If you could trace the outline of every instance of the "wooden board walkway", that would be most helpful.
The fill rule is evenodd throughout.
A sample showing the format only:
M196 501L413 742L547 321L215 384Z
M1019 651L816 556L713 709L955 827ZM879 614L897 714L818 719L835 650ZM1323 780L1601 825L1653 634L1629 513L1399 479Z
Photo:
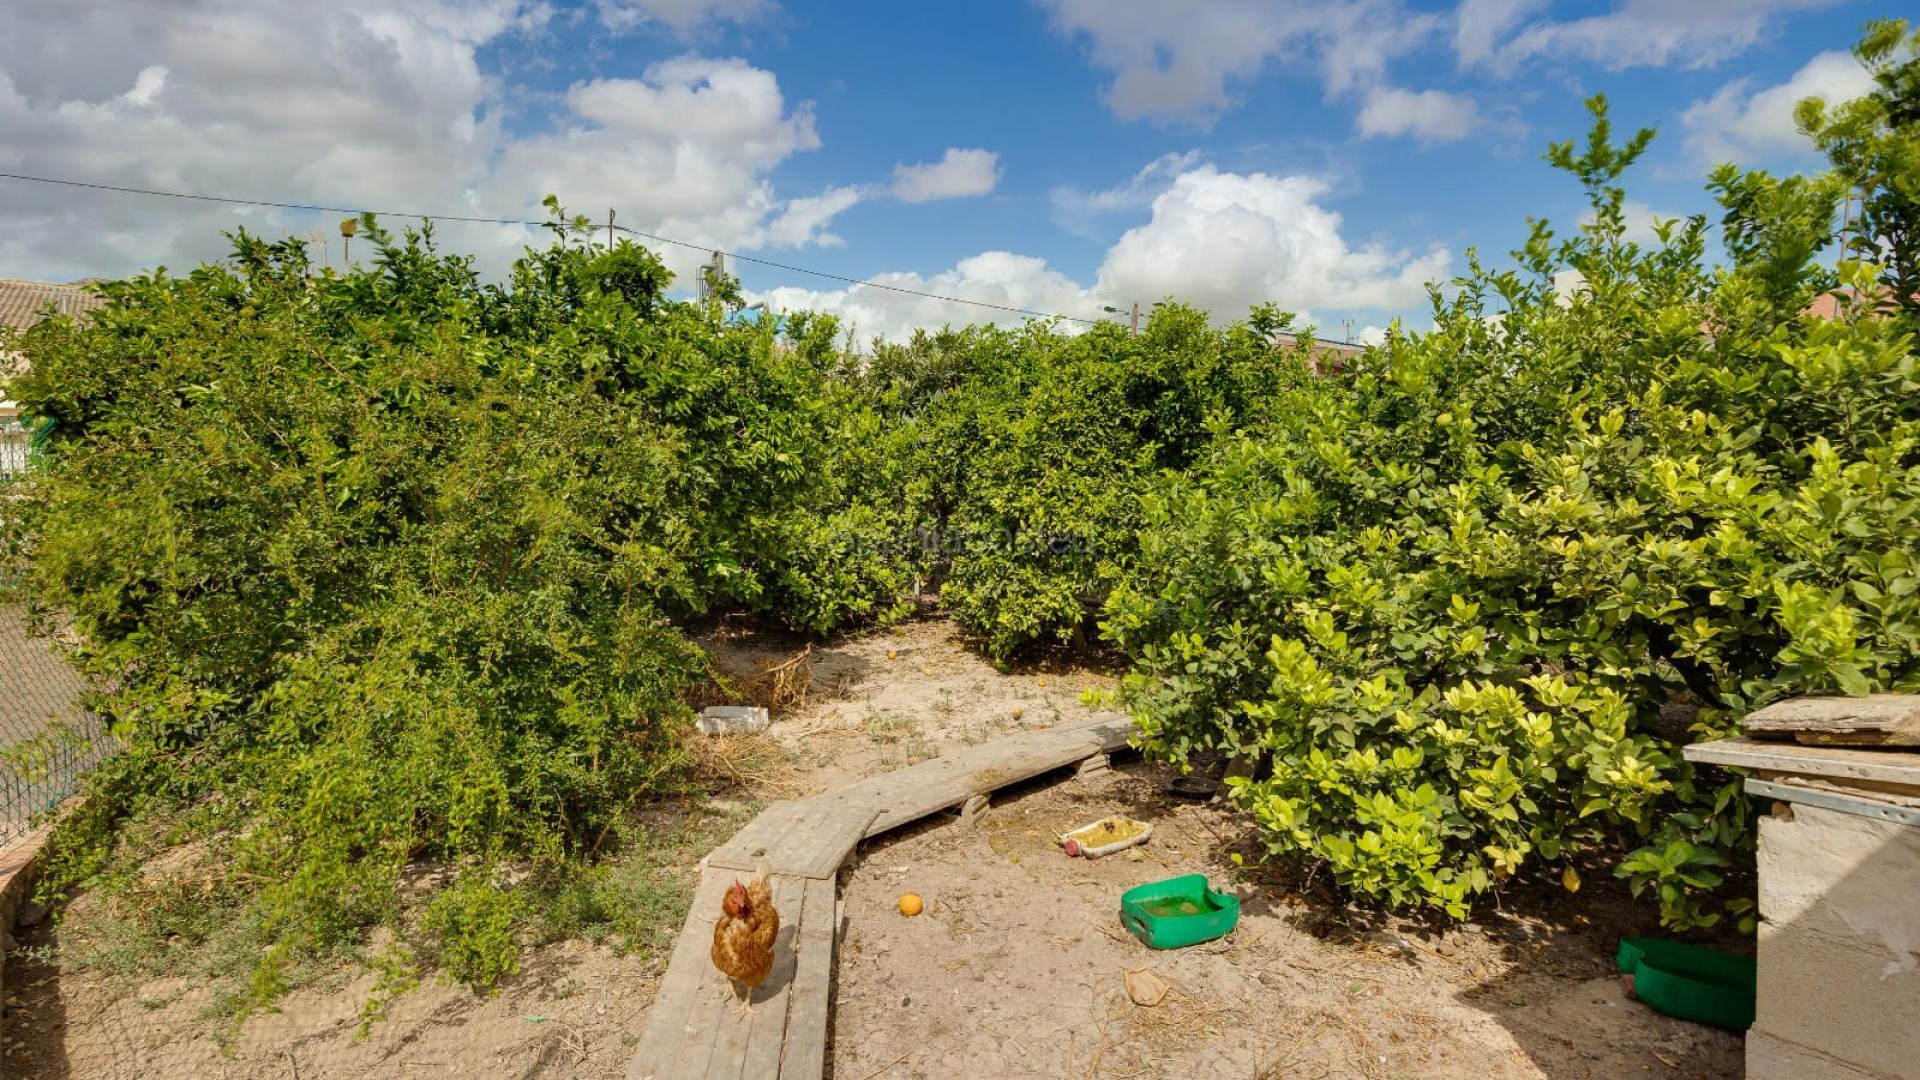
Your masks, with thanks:
M824 1075L831 986L839 924L836 882L839 869L860 841L1008 785L1124 747L1132 728L1126 718L1111 717L998 739L814 797L773 803L731 839L702 860L699 884L627 1074L629 1080L818 1080ZM775 904L783 920L772 973L754 995L752 1013L737 1017L728 980L710 963L709 950L722 896L733 881L751 874L763 861L771 867Z

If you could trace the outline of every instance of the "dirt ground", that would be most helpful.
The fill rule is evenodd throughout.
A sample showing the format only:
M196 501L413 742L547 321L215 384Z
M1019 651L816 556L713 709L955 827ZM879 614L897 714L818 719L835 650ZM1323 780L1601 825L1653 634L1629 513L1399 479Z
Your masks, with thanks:
M1706 1079L1741 1076L1742 1042L1735 1036L1664 1017L1624 998L1609 953L1634 916L1614 897L1588 895L1580 905L1555 901L1546 911L1491 918L1443 932L1306 901L1275 875L1237 871L1230 854L1245 851L1244 823L1220 806L1179 801L1164 793L1171 771L1137 762L1085 780L1052 776L1005 793L973 828L947 818L868 846L842 884L850 926L840 955L833 1036L834 1076L862 1080L882 1068L891 1080L978 1077L990 1062L1005 1075L1040 1077L1208 1077L1385 1080L1610 1080L1639 1076ZM1180 950L1152 951L1126 933L1117 919L1118 896L1131 886L1196 871L1243 897L1240 925L1228 938ZM1146 845L1100 859L1069 859L1054 835L1116 811L1155 824ZM1124 975L1144 969L1168 985L1166 1000L1147 1008L1128 1000ZM930 906L918 919L896 913L903 892L920 894Z
M997 736L1087 719L1096 714L1080 700L1084 691L1113 689L1115 680L1092 667L1067 661L1043 663L1016 673L1000 671L968 649L952 623L930 619L814 649L809 658L812 698L776 725L771 734L793 755L797 770L774 795L810 795L938 756L947 748L975 744ZM791 657L793 646L723 626L702 639L724 671L749 672Z
M1490 1080L1740 1076L1739 1038L1660 1017L1622 997L1608 960L1617 935L1643 915L1594 890L1439 935L1338 910L1318 891L1272 873L1236 876L1230 853L1251 853L1244 824L1218 805L1177 802L1164 795L1165 769L1122 758L1113 772L1081 781L1057 774L1002 792L974 827L945 814L866 847L842 878L848 921L837 978L829 1071L838 1080L993 1077L1468 1078ZM181 978L135 981L65 961L58 942L91 931L85 896L58 926L33 929L8 965L0 1076L79 1080L226 1078L621 1078L666 961L575 941L528 950L519 973L488 999L432 980L395 1000L363 1038L355 1033L376 975L357 964L283 998L277 1012L249 1019L234 1036L208 1015L216 990ZM743 777L761 799L810 794L1012 731L1086 718L1082 691L1112 686L1097 670L1067 661L1002 673L969 652L949 624L928 620L813 648L810 697L773 726L784 762ZM1221 942L1155 954L1125 935L1114 913L1125 887L1194 870L1245 894L1240 930ZM1066 859L1053 834L1117 810L1156 823L1148 845L1101 860ZM703 638L720 667L754 690L756 672L792 657L799 645L722 622ZM1137 968L1157 974L1171 989L1153 1009L1129 1003L1121 980ZM930 910L918 919L899 916L895 901L906 890L926 896Z

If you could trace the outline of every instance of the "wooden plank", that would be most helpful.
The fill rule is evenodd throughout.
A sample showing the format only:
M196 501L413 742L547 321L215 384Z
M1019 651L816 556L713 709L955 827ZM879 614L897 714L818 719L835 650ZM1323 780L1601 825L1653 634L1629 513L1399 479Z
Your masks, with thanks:
M804 916L804 899L809 879L783 876L776 894L776 905L781 912L783 922L782 939L776 947L775 965L768 981L774 991L768 999L755 1004L752 1031L737 1073L728 1073L743 1080L761 1080L776 1076L789 1027L801 920Z
M1920 809L1895 804L1880 798L1873 798L1850 792L1831 790L1785 780L1773 781L1750 778L1745 781L1745 788L1749 793L1840 812L1879 821L1920 828Z
M720 897L731 884L731 878L709 872L708 876L715 879L716 893L705 907L695 909L683 934L687 937L689 974L694 983L694 991L683 1011L679 1030L667 1032L668 1042L674 1045L674 1060L670 1070L662 1075L661 1080L692 1080L705 1076L719 1025L732 1001L720 992L726 981L711 963L712 927L719 915ZM702 920L697 927L691 919ZM680 950L676 947L676 961Z
M1920 789L1920 753L1775 743L1746 738L1692 744L1682 751L1688 761L1757 770L1765 773L1814 776L1888 784L1907 789Z
M848 795L887 808L886 819L910 812L917 816L960 802L972 795L985 793L1073 763L1100 752L1098 741L1085 731L1040 731L957 751L945 757L862 781L847 789Z
M822 808L828 814L826 823L812 831L805 841L788 854L788 864L793 868L790 872L810 878L834 877L858 844L879 812L877 808L858 801L838 798L820 800Z
M761 836L778 834L776 839L763 843L747 834L747 830L708 856L708 866L743 872L755 872L764 858L774 874L819 877L834 876L850 851L862 839L876 810L859 803L834 796L823 796L794 803L781 805L781 819L774 828L761 830Z
M748 1057L777 1062L785 1037L795 956L792 943L798 941L798 921L802 916L806 879L779 874L771 879L775 908L782 914L782 935L776 942L773 968L755 996L752 1011L744 1016L734 1014L731 1004L722 1015L704 1077L708 1080L759 1080L772 1074L772 1069L762 1066L749 1070ZM714 969L720 985L726 985L725 976ZM792 929L786 928L790 919L794 921Z
M898 827L945 808L960 805L970 798L1125 746L1132 726L1125 718L1109 718L1072 726L1027 733L954 752L948 756L857 783L846 789L846 794L882 809L867 831L869 837Z
M782 800L770 804L728 841L710 853L702 862L708 866L722 866L730 870L757 871L761 860L768 859L792 836L807 812L806 801Z
M1068 727L1032 732L969 749L808 800L776 802L702 862L702 876L627 1075L630 1080L747 1080L778 1075L783 1080L820 1080L825 1070L825 1047L839 912L834 875L858 840L995 789L1125 746L1131 729L1126 719L1107 717ZM737 876L756 871L763 860L774 869L775 904L793 927L787 942L776 950L776 968L749 1018L734 1018L725 976L712 966L709 951L722 896Z
M821 1080L824 1074L834 947L833 919L837 908L834 879L809 879L797 943L798 953L779 1080Z
M1920 695L1886 693L1857 697L1802 697L1780 701L1747 715L1742 725L1747 734L1760 737L1791 738L1803 743L1818 745L1885 746L1920 746Z
M719 874L703 874L692 904L649 1012L647 1023L627 1073L628 1080L662 1080L681 1075L682 1050L689 1045L685 1032L702 986L709 985L705 974L713 970L709 956L714 918L731 879Z

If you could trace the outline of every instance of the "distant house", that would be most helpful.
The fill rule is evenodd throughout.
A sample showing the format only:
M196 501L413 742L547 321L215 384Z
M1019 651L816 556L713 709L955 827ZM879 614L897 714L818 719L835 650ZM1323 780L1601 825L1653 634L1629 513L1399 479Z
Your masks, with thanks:
M0 278L0 328L23 330L42 320L49 310L59 314L80 316L102 305L102 300L79 284L57 284ZM0 477L24 468L28 446L28 432L23 427L18 406L5 396L4 387L0 385ZM0 380L13 376L24 366L24 360L0 342Z
M1867 305L1854 289L1846 286L1832 292L1816 297L1806 310L1806 314L1827 320L1856 318L1869 314ZM1874 293L1880 298L1872 307L1872 313L1882 316L1896 315L1902 308L1890 290L1880 288ZM1920 307L1920 296L1915 298L1914 307Z

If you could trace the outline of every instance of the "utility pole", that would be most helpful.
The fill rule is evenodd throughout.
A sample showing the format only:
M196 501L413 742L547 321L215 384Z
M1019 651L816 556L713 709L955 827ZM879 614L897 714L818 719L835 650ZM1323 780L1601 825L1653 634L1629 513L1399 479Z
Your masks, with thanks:
M1137 337L1139 333L1140 313L1140 303L1134 302L1132 306L1130 325L1130 336Z
M614 247L615 241L615 228L614 224L615 216L615 210L609 207L607 228L608 230L608 251L611 253Z

